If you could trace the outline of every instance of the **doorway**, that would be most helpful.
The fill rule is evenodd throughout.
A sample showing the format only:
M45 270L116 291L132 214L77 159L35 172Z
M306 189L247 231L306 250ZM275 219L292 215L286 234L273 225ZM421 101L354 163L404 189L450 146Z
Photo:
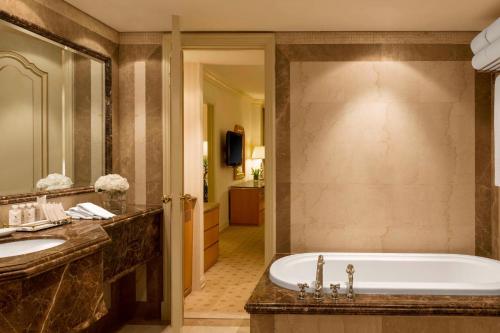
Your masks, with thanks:
M264 141L265 85L264 50L230 50L202 49L204 50L184 50L184 175L185 191L199 199L191 214L187 212L186 216L192 216L192 221L185 220L184 270L185 286L184 318L189 319L213 319L249 319L243 307L265 269L264 245L265 241L265 177L264 173L265 151Z
M187 189L184 185L184 168L179 169L186 160L182 159L172 159L171 156L183 156L184 152L181 144L184 140L182 120L184 107L182 97L183 83L183 50L265 50L265 101L264 142L266 158L265 163L265 175L266 179L265 194L265 252L264 260L267 265L275 254L275 213L274 209L275 197L274 179L275 175L274 150L275 143L274 124L274 74L275 48L274 35L266 33L247 34L231 33L180 33L178 29L178 17L174 17L174 27L171 37L167 34L164 40L164 118L165 176L164 189L166 206L165 253L165 276L170 278L165 280L165 301L163 313L165 318L170 320L173 332L180 332L185 323L184 319L183 272L182 260L183 246L183 230L181 222L183 218L181 211L182 207L179 200L186 200ZM199 270L204 269L200 261L193 260L193 268ZM198 243L196 237L201 238L200 232L194 232L193 242ZM202 164L194 160L194 166L202 168ZM192 282L203 284L203 279L196 279ZM197 149L202 152L203 146L199 145ZM203 180L195 184L203 184ZM202 205L197 205L199 210Z

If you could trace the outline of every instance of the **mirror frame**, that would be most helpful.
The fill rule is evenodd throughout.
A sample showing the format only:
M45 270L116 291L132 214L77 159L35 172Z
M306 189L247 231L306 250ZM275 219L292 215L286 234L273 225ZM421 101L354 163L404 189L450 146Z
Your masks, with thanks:
M73 42L48 30L19 17L10 14L0 9L0 20L4 21L59 44L96 59L102 61L104 65L104 75L105 79L104 86L105 92L104 96L105 102L105 140L104 144L105 160L105 175L112 172L112 83L112 62L111 58L91 49ZM94 192L94 187L90 186L72 188L59 190L34 192L8 195L2 196L0 193L0 205L11 204L35 200L37 196L45 195L49 198L72 195Z

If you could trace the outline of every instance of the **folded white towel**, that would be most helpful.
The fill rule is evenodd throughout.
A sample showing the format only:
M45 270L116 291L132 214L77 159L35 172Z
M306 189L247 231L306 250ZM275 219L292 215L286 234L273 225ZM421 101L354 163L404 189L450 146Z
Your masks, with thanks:
M493 43L481 51L473 57L472 62L473 67L477 70L488 71L495 70L500 68L500 38Z
M109 219L115 216L116 215L112 213L99 206L92 203L86 202L88 203L82 203L77 205L77 207L89 213L100 217L105 219Z
M499 39L500 39L500 18L497 18L486 30L486 36L485 36L487 40L490 44L494 42Z
M482 50L483 50L490 45L500 38L500 18L497 18L495 21L477 35L471 42L471 48L474 54L478 54Z
M490 45L490 44L486 38L486 29L482 31L475 37L473 39L471 42L471 49L475 55L478 53L486 47Z

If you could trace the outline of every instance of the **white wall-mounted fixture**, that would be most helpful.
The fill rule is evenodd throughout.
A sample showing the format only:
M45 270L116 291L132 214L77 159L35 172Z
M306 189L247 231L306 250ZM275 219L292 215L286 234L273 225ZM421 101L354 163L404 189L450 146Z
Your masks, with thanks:
M493 71L500 70L500 18L499 18L491 24L474 38L471 43L471 48L474 54L472 61L472 65L476 70L485 71Z
M494 22L476 36L471 43L471 48L475 55L472 60L472 66L477 70L484 72L500 72L500 18L497 18ZM500 75L497 75L494 85L494 142L494 171L495 169L494 180L495 186L500 186Z

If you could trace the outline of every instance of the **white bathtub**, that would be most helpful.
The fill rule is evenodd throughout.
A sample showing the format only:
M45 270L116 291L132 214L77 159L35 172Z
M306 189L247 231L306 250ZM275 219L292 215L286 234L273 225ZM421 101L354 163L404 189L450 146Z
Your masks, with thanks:
M345 292L347 279L346 268L347 264L353 264L355 269L354 278L354 292L360 294L425 295L500 295L500 261L473 256L448 254L417 254L395 253L306 253L287 256L277 260L271 265L269 274L272 282L281 287L298 291L297 282L307 282L310 287L308 291L312 292L315 279L317 256L322 254L325 260L324 269L324 291L329 292L330 283L341 283L341 292Z

